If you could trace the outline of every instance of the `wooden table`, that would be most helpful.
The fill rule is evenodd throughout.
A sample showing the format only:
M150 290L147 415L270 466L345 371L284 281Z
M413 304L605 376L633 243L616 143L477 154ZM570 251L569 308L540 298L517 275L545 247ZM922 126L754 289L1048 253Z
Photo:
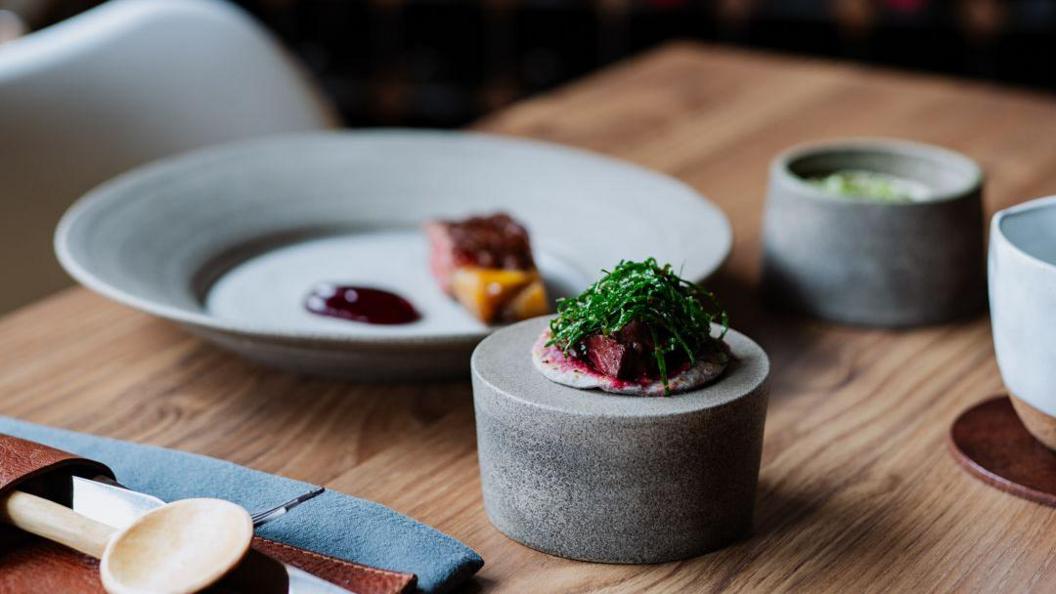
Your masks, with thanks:
M909 331L852 328L767 313L757 306L759 227L768 160L778 151L800 141L849 135L894 135L947 145L977 158L988 173L986 204L988 211L1056 191L1056 102L1050 97L961 82L679 43L492 116L476 128L561 142L617 156L678 176L721 205L733 222L736 240L732 257L714 286L730 308L735 326L758 340L772 356L774 373L754 537L726 550L684 562L650 566L612 566L567 561L530 550L507 539L489 525L481 506L469 383L362 386L295 377L247 364L170 326L79 289L68 290L0 320L0 413L62 427L199 452L371 498L447 532L480 551L487 563L469 589L504 591L784 590L857 592L920 589L983 591L1052 591L1056 586L1056 511L999 492L966 475L948 455L944 441L949 424L961 410L1001 389L986 318Z

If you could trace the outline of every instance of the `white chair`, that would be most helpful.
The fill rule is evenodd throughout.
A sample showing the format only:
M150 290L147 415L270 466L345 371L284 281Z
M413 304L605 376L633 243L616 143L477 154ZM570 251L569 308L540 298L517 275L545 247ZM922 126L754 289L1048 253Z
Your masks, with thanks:
M336 113L287 53L240 9L216 0L114 0L70 19L0 46L0 313L69 284L52 254L51 234L62 212L73 200L97 184L136 165L197 147L261 135L336 127Z

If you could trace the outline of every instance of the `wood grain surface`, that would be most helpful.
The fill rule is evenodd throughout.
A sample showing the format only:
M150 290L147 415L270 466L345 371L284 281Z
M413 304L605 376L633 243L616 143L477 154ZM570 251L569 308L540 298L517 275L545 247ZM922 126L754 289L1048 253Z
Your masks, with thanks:
M911 331L887 331L848 327L766 312L758 306L759 232L768 161L777 151L797 142L850 135L897 136L945 145L977 158L987 172L987 211L1056 191L1056 100L1050 97L970 83L693 45L670 45L544 96L519 104L480 123L478 129L556 141L617 156L678 176L718 203L732 219L736 240L731 260L712 286L729 306L734 326L757 339L772 357L774 373L754 537L726 550L684 562L647 566L598 565L563 560L524 548L492 529L481 508L469 382L420 385L352 385L297 377L253 366L185 334L179 329L75 288L2 318L0 329L0 413L47 424L208 454L379 501L455 536L481 552L487 564L468 589L505 592L658 591L1053 591L1056 587L1056 511L1000 492L968 475L952 460L943 443L950 424L962 409L1002 390L985 317Z

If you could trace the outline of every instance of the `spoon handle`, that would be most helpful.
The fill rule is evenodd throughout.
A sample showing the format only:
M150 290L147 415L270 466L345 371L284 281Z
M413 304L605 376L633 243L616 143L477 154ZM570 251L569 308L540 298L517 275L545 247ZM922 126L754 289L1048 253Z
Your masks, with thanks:
M66 546L98 559L102 557L104 551L111 537L117 530L112 527L95 521L82 515L67 507L43 498L20 491L14 491L0 503L0 519L25 531Z

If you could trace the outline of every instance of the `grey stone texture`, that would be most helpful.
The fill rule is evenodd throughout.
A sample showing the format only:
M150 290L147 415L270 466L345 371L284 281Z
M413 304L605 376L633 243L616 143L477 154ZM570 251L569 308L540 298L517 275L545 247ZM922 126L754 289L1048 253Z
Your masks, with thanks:
M902 327L937 323L982 312L986 301L981 170L970 158L938 147L896 140L854 139L797 147L779 155L772 163L763 230L763 296L769 304L839 322L888 327ZM803 178L843 169L863 169L920 181L934 190L934 198L921 202L894 204L832 196L806 182Z
M549 381L531 364L530 349L549 318L535 318L496 332L477 347L471 363L482 486L486 513L493 524L512 539L547 553L578 560L617 563L654 563L693 557L722 547L751 533L768 395L769 360L761 348L743 335L731 330L726 339L736 359L723 377L704 388L667 397L620 396L593 390L579 390Z

